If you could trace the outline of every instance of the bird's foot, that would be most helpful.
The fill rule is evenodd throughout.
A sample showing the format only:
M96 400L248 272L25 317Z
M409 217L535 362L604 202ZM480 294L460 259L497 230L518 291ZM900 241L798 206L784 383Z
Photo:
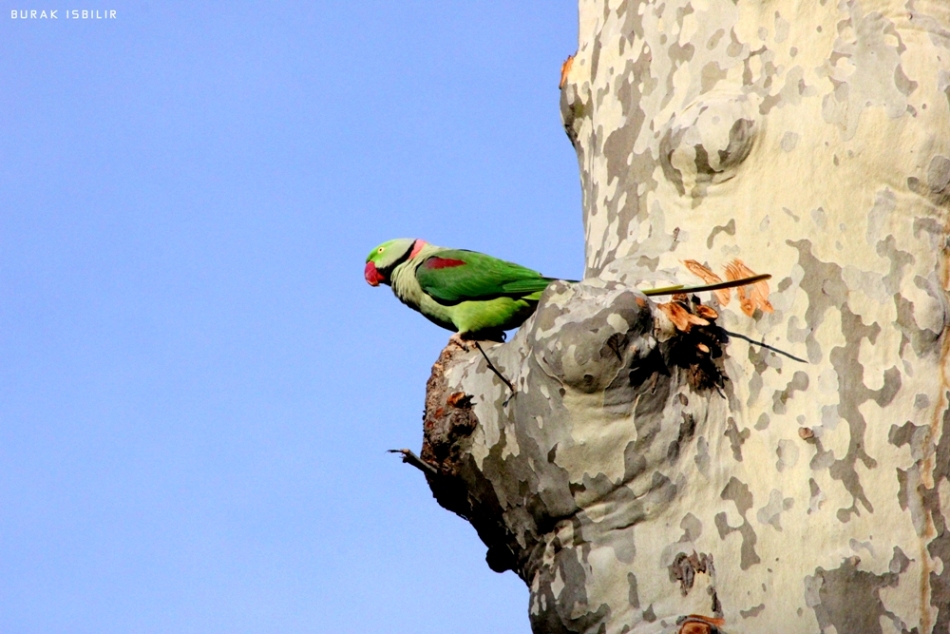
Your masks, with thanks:
M446 347L453 345L453 344L465 351L471 351L475 349L475 345L474 341L464 337L462 333L455 333L450 338Z

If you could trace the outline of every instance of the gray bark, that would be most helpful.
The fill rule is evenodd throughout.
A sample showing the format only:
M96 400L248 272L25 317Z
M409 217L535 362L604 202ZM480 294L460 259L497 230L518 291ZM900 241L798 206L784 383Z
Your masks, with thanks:
M470 520L487 546L492 569L516 571L529 587L532 629L541 632L949 632L950 621L950 388L947 381L948 213L950 206L950 4L940 0L706 0L626 1L580 0L580 45L561 92L562 117L579 160L587 246L587 278L580 284L555 283L513 341L486 350L517 389L513 397L477 352L449 346L435 365L428 387L422 458L437 471L426 476L440 504ZM648 300L635 289L699 281L693 261L720 275L734 260L772 276L769 298L701 297L713 313L689 301L675 305L701 317L691 326L676 325L671 308ZM806 364L722 333L720 327L804 357Z

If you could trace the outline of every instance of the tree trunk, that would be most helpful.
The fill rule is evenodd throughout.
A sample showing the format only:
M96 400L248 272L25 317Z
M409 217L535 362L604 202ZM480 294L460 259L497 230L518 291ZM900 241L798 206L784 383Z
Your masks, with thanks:
M950 632L950 388L947 375L948 208L950 204L950 4L943 0L580 0L580 45L560 93L564 125L578 155L585 218L587 278L581 284L552 284L536 313L510 342L485 351L517 389L513 396L477 352L448 347L435 365L428 387L423 459L437 469L426 476L440 504L469 519L487 545L489 566L516 571L530 588L530 619L536 633L583 632ZM748 290L700 297L710 308L685 300L655 304L634 289L737 275L746 270L771 273L770 296ZM748 340L780 348L800 361Z

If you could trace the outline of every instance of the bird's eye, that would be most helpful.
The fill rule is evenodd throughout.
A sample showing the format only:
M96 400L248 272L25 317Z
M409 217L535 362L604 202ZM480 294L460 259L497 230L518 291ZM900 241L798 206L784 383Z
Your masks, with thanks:
M384 248L383 247L379 247L377 251L378 253L382 253L384 250Z

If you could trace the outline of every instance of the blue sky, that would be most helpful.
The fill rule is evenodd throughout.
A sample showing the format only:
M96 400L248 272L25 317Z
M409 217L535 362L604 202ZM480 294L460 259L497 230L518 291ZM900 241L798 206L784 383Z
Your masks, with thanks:
M87 6L118 11L116 20L66 21L67 6L3 2L0 24L0 632L221 632L529 632L526 589L516 575L491 573L473 528L435 503L421 475L385 450L420 446L424 387L431 365L449 335L362 280L364 256L378 243L394 237L422 237L435 244L480 250L565 278L582 276L583 243L576 158L560 125L557 86L561 61L576 48L576 2L291 2L251 6L222 2L130 2ZM59 9L58 20L12 20L10 9Z

